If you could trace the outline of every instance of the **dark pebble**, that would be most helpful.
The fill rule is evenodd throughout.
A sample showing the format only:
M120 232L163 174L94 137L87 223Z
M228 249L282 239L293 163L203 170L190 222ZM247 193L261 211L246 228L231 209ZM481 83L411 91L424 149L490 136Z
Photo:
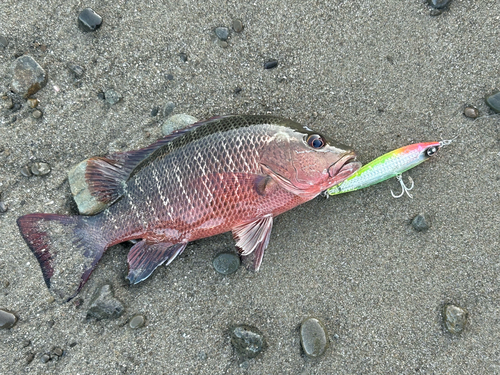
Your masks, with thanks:
M97 97L98 95L98 99L102 100L106 99L105 98L104 92L100 91L99 93L98 91Z
M300 336L301 344L305 354L310 357L318 357L322 355L325 351L328 345L328 342L326 330L321 322L317 319L312 317L304 320L301 325L300 332Z
M76 64L72 63L68 63L67 66L68 69L73 73L76 78L81 78L83 75L85 71L84 68Z
M12 67L13 73L13 78L11 86L13 91L27 98L38 91L46 85L47 80L47 76L43 68L29 55L23 55L15 60Z
M8 43L8 39L5 37L1 35L0 36L0 48L4 48L7 47Z
M37 109L38 110L33 111L32 113L32 117L36 119L37 119L41 118L43 114L42 111L41 111Z
M142 315L137 315L133 317L132 318L129 322L129 324L130 328L135 329L141 328L144 325L145 321L145 317Z
M20 173L25 177L30 177L32 174L30 169L28 165L26 165L21 168Z
M424 213L421 213L414 217L411 223L414 229L419 232L422 231L428 230L431 226L431 221L430 216Z
M231 328L231 342L239 356L246 358L254 358L267 347L263 334L255 327L247 325L239 325Z
M215 33L218 38L223 41L225 41L228 39L229 35L229 29L226 27L219 27L215 28Z
M228 275L233 273L237 271L240 266L241 261L239 256L235 254L231 253L219 253L213 260L213 266L215 270L219 273L223 275Z
M427 0L428 4L433 7L437 9L441 9L445 7L446 7L451 0Z
M77 342L72 342L72 344L71 342L69 346L72 348L76 346L77 344Z
M24 340L22 344L23 348L25 348L31 345L31 341L27 339L25 340Z
M466 106L464 110L464 115L469 118L474 118L474 119L478 117L479 116L479 112L477 108L470 106Z
M108 90L104 92L104 96L105 100L108 104L113 105L119 102L121 98L120 94L119 94L115 91L111 89Z
M278 61L275 59L270 59L264 63L264 69L272 69L278 66Z
M173 111L175 107L175 104L172 102L168 102L164 107L162 110L162 116L164 117L168 117Z
M241 20L239 19L234 19L232 23L232 27L235 32L238 33L242 32L244 28L244 26Z
M48 321L47 320L47 324L49 328L51 328L55 325L55 321L52 319Z
M180 52L179 57L182 62L186 62L188 61L188 57L186 53L181 53Z
M240 94L243 90L241 87L236 87L233 92L235 95L236 95Z
M159 108L158 107L154 107L151 111L151 117L155 117L158 113L159 112Z
M35 354L31 352L27 354L26 359L26 364L30 364L34 359L35 358Z
M51 353L56 356L59 357L61 357L63 354L63 350L59 347L55 347L52 351Z
M446 328L449 332L453 334L457 334L461 333L464 329L467 322L467 312L463 309L457 306L449 304L444 307L444 323Z
M167 74L166 79L170 81L172 81L174 78L175 77L171 74Z
M12 108L13 113L14 112L18 112L17 111L21 110L22 106L21 103L15 102Z
M46 363L50 361L51 359L50 355L46 353L47 354L43 354L40 359L42 363Z
M102 17L96 13L90 8L84 8L80 13L78 17L78 22L80 29L86 32L96 31L101 25L102 23Z
M51 172L51 168L50 164L43 162L36 162L31 165L31 173L32 171L33 175L40 176L46 175L50 173Z
M486 98L486 102L489 107L493 109L493 111L494 111L498 113L500 112L500 92Z
M438 16L442 14L443 12L443 10L441 9L431 9L429 13L430 16Z
M16 323L18 319L16 315L11 312L7 310L0 309L0 329L9 329L13 327Z
M124 312L124 306L119 300L114 297L111 285L106 284L96 290L90 302L90 306L87 312L87 318L94 318L98 320L107 319L115 319L121 316Z

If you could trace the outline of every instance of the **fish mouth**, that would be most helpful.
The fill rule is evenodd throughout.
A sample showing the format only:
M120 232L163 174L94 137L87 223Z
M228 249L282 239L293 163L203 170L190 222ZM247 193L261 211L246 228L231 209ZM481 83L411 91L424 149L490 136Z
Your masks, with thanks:
M348 177L355 172L360 168L362 164L356 160L356 154L353 152L348 152L328 168L329 177L334 180L332 186L339 183Z

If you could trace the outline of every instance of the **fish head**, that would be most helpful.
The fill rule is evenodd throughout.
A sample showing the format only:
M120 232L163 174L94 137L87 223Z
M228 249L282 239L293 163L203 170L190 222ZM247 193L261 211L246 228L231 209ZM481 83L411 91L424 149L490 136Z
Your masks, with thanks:
M261 165L264 173L269 175L284 188L298 195L312 197L317 195L328 188L341 182L361 167L361 163L356 161L356 153L350 148L306 127L293 123L292 126L282 126L269 140L261 157Z

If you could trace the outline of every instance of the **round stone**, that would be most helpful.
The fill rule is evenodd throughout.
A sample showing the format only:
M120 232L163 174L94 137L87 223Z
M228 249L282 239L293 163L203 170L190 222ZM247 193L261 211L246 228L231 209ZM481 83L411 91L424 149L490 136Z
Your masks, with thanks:
M278 63L279 62L275 59L268 59L264 64L264 69L272 69L276 67L277 67Z
M141 328L145 323L145 317L142 315L135 315L129 322L129 324L130 328L135 329Z
M13 313L7 310L0 309L0 329L9 329L13 327L16 323L18 319Z
M215 270L219 273L223 275L228 275L233 273L237 271L241 263L240 258L238 255L231 253L224 252L219 254L214 258L213 262L213 266Z
M238 33L242 32L244 28L244 26L241 20L239 19L234 19L232 23L232 27L235 32Z
M231 342L236 351L240 357L247 358L253 358L255 357L266 348L267 345L264 337L262 333L255 327L247 325L239 325L231 328Z
M219 27L215 28L215 33L218 38L223 41L225 41L228 39L229 35L229 29L226 27Z
M320 320L312 317L306 319L302 322L300 330L300 334L301 344L305 354L310 357L318 357L322 355L325 351L328 345L328 342L326 330Z
M486 98L486 102L489 107L493 109L492 110L498 113L500 112L500 92L497 93Z
M479 112L477 108L470 106L468 106L464 108L464 115L469 118L476 118L479 116Z
M31 171L34 175L39 176L41 176L46 175L51 172L51 167L48 163L40 162L34 162L31 167Z
M58 357L61 357L63 355L63 351L60 347L56 347L52 350L52 354L53 354Z
M46 363L50 361L51 359L50 355L48 354L43 354L40 359L42 363Z
M171 114L175 108L175 104L172 102L167 102L165 106L163 108L161 113L163 117L167 117L171 115Z
M421 213L416 216L413 219L411 223L414 229L419 232L422 231L428 230L431 226L431 221L430 216L424 213Z
M102 22L102 17L96 13L93 9L89 8L84 8L80 13L78 17L78 22L80 29L85 32L89 32L97 30L101 26Z
M178 114L172 116L168 118L162 126L162 132L164 136L171 134L177 130L183 129L199 121L195 117L185 114Z
M119 94L115 91L111 89L108 90L104 92L104 97L106 102L111 105L118 103L121 98L120 94Z
M28 165L26 165L21 168L20 173L25 177L30 177L32 174L30 169Z
M42 111L41 111L37 109L38 110L33 111L32 114L33 118L37 119L41 118L43 114Z
M446 328L449 332L453 334L457 334L461 333L464 329L467 322L467 312L463 309L454 305L450 304L445 306L444 311L444 323Z
M446 7L451 0L428 0L428 4L433 7L437 9L440 9Z

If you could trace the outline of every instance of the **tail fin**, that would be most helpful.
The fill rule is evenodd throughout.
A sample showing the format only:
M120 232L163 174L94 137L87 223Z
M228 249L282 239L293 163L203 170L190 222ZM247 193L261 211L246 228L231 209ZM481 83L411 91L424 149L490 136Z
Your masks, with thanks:
M87 280L106 249L107 242L103 237L96 224L96 217L71 216L35 213L19 217L17 223L24 239L38 260L47 286L53 295L61 301L68 301L75 297Z

